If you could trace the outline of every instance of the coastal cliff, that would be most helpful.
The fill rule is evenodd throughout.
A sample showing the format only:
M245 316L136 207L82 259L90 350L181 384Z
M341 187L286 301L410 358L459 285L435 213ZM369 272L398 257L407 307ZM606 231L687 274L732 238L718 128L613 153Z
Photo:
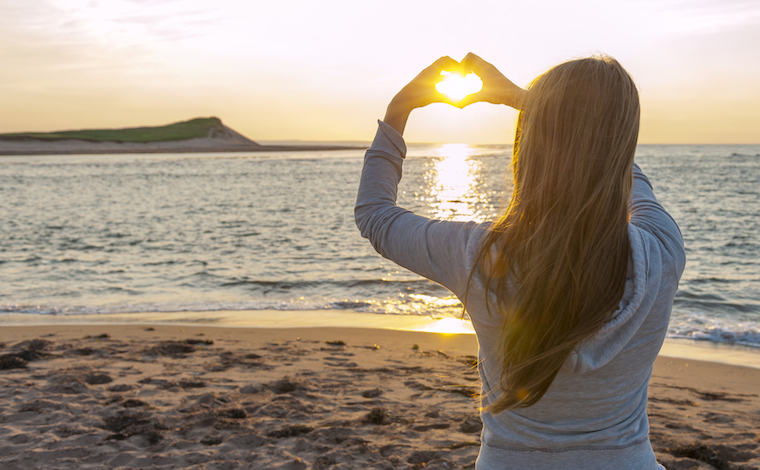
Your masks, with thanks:
M335 150L351 149L357 147L327 146L283 146L261 145L226 126L216 117L207 117L188 120L163 126L116 129L96 129L42 133L20 133L0 134L0 155L40 155L73 154L147 153L243 152L280 151Z

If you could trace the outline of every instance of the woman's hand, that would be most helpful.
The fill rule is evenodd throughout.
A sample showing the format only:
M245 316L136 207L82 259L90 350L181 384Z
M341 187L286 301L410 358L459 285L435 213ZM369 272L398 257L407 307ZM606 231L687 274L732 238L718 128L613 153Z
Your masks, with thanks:
M435 85L442 80L441 71L459 71L461 67L460 63L447 56L439 59L424 70L400 91L393 99L387 109L384 122L390 125L402 135L409 115L413 109L420 108L436 102L445 103L458 106L460 102L454 102L436 90Z
M393 99L387 109L384 122L390 125L402 135L410 113L414 109L426 106L435 102L446 103L461 108L476 102L484 102L507 105L520 110L527 91L519 87L508 79L492 65L470 52L460 63L447 56L439 59L423 71L401 90ZM442 80L441 71L458 72L465 74L473 72L479 76L483 82L482 91L466 96L460 101L453 101L435 89L435 85Z
M460 63L460 68L464 73L473 72L479 76L483 82L483 86L482 90L476 93L466 96L460 101L455 104L458 107L462 108L476 102L487 102L495 104L503 104L518 109L522 109L522 105L527 91L519 87L508 79L491 64L485 61L473 53L469 53Z

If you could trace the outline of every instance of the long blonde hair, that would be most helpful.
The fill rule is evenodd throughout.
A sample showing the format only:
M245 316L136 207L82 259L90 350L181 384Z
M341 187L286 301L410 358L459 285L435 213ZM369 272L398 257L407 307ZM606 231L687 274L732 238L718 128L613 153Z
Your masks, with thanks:
M553 68L532 82L518 119L513 154L514 191L510 203L485 236L469 279L479 273L486 288L486 306L492 315L488 292L494 293L503 322L500 349L501 367L500 396L486 409L492 413L533 405L545 394L562 366L577 346L594 335L610 319L624 293L629 247L627 228L632 180L632 167L638 134L640 109L637 89L630 76L615 59L604 56L570 61Z

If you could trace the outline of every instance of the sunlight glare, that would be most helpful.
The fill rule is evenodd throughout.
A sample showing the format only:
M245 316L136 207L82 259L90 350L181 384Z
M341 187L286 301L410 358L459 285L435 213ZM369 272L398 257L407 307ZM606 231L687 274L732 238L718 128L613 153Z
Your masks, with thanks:
M430 307L436 308L447 307L461 307L461 303L459 299L455 296L451 296L443 298L435 297L422 294L408 294L408 297L416 301L421 302L425 304Z
M436 90L440 93L448 97L454 101L461 101L465 96L478 92L482 89L483 83L481 79L474 73L470 73L465 76L458 72L441 71L441 75L445 77L435 85Z
M474 334L474 330L470 321L458 319L459 318L442 318L418 329L418 331L449 334Z
M467 221L478 220L478 214L475 205L477 198L476 177L480 170L480 162L476 159L469 159L471 155L475 153L475 149L466 144L445 144L436 149L441 158L435 161L429 178L432 184L431 191L431 207L434 212L434 217L444 220Z

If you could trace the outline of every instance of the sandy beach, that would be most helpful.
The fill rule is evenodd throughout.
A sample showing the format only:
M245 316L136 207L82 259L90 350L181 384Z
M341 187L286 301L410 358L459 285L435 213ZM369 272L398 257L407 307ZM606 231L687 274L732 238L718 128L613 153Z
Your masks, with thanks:
M0 335L0 399L5 405L0 412L0 467L6 469L133 468L258 469L394 468L435 469L474 468L481 432L477 400L476 341L473 335L453 335L365 328L227 328L130 324L126 325L62 325L4 326ZM760 369L664 357L658 358L650 386L649 410L652 442L659 460L669 469L760 469Z

